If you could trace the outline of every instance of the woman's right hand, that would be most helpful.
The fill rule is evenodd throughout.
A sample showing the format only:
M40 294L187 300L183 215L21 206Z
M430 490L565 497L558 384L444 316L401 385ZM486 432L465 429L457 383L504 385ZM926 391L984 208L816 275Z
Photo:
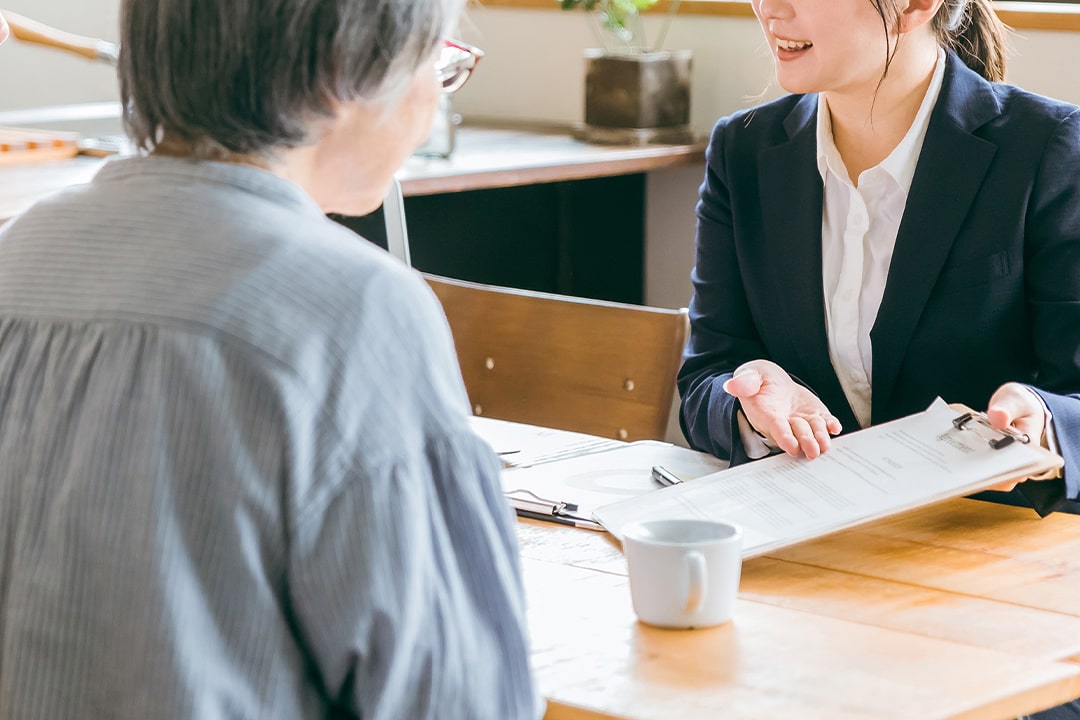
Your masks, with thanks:
M9 27L6 21L0 13L0 43L7 39L10 33Z
M788 373L775 363L764 360L755 360L742 364L724 384L724 390L739 399L742 409L753 428L763 435L767 441L792 456L804 455L809 458L815 458L830 448L832 435L841 433L841 424L816 395L792 380Z

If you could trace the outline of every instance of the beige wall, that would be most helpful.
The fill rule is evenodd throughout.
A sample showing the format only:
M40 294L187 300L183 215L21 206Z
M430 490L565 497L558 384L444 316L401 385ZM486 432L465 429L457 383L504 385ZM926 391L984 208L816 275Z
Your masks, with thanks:
M115 73L111 67L57 51L9 40L0 51L0 111L50 105L115 100L117 96ZM1 7L70 32L116 41L120 0L2 0Z
M582 14L553 11L480 8L471 10L461 34L480 44L488 52L483 67L458 98L458 108L466 114L568 122L580 119L583 93L583 49L596 44L593 29ZM769 59L752 18L677 16L665 46L695 49L693 122L698 129L705 132L716 117L744 105L770 87ZM110 68L61 53L11 41L0 53L0 71L4 79L0 100L0 110L116 99L115 78ZM1010 80L1035 91L1080 103L1080 75L1072 71L1080 57L1080 33L1025 31L1013 35ZM115 40L119 0L5 0L2 6L69 31ZM649 15L648 28L654 35L662 19Z
M484 64L457 99L458 107L466 114L573 122L582 116L584 62L581 50L596 44L586 17L575 12L482 8L471 10L463 35L486 50ZM692 48L695 54L693 76L693 123L699 131L706 132L715 118L752 103L755 98L776 96L778 90L771 84L771 62L752 18L681 16L676 18L665 44L667 48ZM1080 104L1080 76L1072 70L1080 60L1080 33L1024 31L1011 36L1009 80L1031 90ZM648 16L649 28L655 32L661 18Z

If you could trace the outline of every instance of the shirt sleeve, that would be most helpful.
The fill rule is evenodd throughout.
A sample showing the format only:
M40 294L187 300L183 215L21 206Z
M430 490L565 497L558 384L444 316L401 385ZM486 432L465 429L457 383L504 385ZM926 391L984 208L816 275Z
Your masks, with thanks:
M443 718L533 719L544 711L530 674L524 599L512 513L502 494L498 458L469 428L467 399L447 322L433 293L413 272L394 264L356 282L359 298L345 298L334 339L343 349L314 398L320 420L309 446L314 448L308 488L297 496L291 527L287 593L301 645L328 701L342 714L372 720Z
M367 719L428 718L539 718L544 710L530 677L524 605L512 516L499 491L499 463L487 446L468 432L433 439L420 457L406 459L377 472L355 470L332 501L298 519L290 563L290 595L298 629L330 703L348 715Z
M739 409L736 414L739 432L743 447L748 458L754 460L766 457L777 452L779 448L773 445L762 435L753 428L742 409Z

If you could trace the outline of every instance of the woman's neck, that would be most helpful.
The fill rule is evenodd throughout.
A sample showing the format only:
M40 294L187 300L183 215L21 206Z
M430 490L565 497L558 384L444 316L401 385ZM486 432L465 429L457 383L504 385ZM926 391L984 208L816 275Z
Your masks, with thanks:
M862 172L879 164L893 151L910 129L932 79L936 65L938 50L936 43L924 41L923 37L903 36L884 79L870 92L847 93L838 91L825 93L831 120L834 141L852 182L856 184Z

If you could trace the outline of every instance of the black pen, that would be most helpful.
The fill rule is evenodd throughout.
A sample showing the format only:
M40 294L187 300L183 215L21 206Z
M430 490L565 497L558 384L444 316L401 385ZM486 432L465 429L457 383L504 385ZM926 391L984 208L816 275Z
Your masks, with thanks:
M676 485L682 482L682 480L662 466L657 465L652 467L651 473L654 480L660 484L666 486Z
M600 531L604 530L603 526L594 521L572 517L542 513L519 509L515 509L517 515L525 518L585 529Z

